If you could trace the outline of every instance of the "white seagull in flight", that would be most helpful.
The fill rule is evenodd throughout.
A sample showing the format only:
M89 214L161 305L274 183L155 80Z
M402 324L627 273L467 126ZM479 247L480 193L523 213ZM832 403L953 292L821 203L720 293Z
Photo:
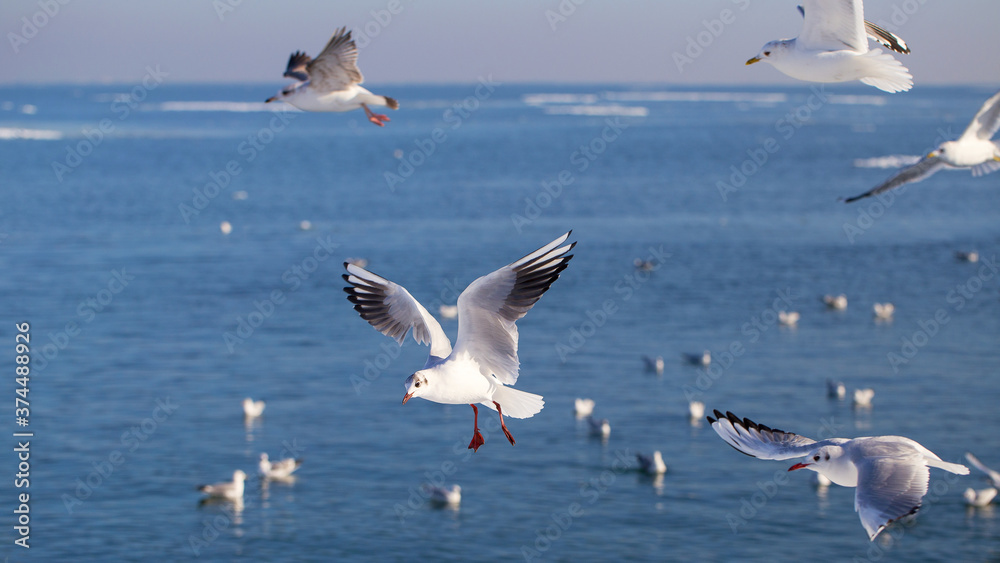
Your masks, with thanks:
M1000 127L1000 91L985 102L960 138L954 141L947 141L915 164L904 169L880 185L865 193L846 199L844 203L849 203L912 183L921 181L943 169L971 169L974 178L1000 170L1000 144L991 140Z
M904 66L891 55L880 50L869 50L869 37L898 53L910 53L904 41L890 32L864 20L862 0L804 0L805 7L798 7L804 18L802 31L797 38L771 41L764 46L758 55L748 60L747 65L763 61L771 64L781 72L795 79L822 83L859 81L890 93L911 90L913 77Z
M313 59L301 51L294 52L290 57L284 76L299 81L284 88L276 95L269 98L265 102L281 100L304 111L321 112L344 112L362 108L372 123L381 127L390 120L386 115L374 113L367 105L387 106L391 109L398 109L398 102L392 98L374 94L362 87L363 77L357 66L358 51L349 31L341 27L335 33L319 56Z
M458 337L454 349L437 320L401 286L357 266L345 263L347 273L343 277L351 286L344 289L360 316L382 333L393 338L401 345L410 329L418 343L431 345L426 365L406 379L403 404L415 396L443 404L470 404L474 411L474 435L468 447L476 451L485 442L478 428L478 402L499 413L502 431L513 446L515 441L503 422L503 415L515 418L529 418L540 411L544 404L541 396L512 389L519 375L518 332L515 325L539 299L567 266L575 243L565 244L572 232L568 232L547 245L510 264L476 280L466 288L458 298Z
M790 467L789 471L805 468L817 472L836 484L848 487L856 487L855 508L871 540L896 519L917 513L928 490L929 467L936 467L956 474L967 475L970 470L963 465L946 462L912 439L896 436L860 437L855 439L833 438L817 442L808 438L755 423L746 418L741 419L730 412L724 414L715 409L715 418L708 417L709 422L722 439L742 453L762 459L781 460L805 456L805 460Z

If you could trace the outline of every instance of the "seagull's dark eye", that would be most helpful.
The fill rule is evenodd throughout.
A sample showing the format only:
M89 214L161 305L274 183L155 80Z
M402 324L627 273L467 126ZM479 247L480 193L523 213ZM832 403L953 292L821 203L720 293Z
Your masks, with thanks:
M813 459L815 460L813 461L819 461L820 457L819 455L815 455Z
M420 381L419 383L418 381L415 385L415 387L419 388L421 385Z
M770 56L771 52L769 51L764 51L764 56Z

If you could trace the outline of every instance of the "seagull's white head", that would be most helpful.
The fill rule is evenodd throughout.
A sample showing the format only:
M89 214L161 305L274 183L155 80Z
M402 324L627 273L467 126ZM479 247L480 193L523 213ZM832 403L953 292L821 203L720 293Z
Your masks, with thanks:
M235 470L233 476L233 481L238 483L246 481L247 475L241 470Z
M843 447L835 445L826 445L811 452L807 455L805 461L796 464L787 469L790 471L801 469L808 469L825 474L825 469L829 467L832 463L836 463L844 453Z
M427 376L423 373L418 371L407 378L404 383L406 389L406 393L401 404L406 404L407 401L414 397L418 397L428 392L429 384Z
M748 60L745 65L751 65L758 62L773 62L773 58L780 57L787 50L791 48L791 40L774 40L764 45L758 55Z
M956 141L948 141L943 143L936 148L927 155L927 158L947 158L949 154L955 152Z

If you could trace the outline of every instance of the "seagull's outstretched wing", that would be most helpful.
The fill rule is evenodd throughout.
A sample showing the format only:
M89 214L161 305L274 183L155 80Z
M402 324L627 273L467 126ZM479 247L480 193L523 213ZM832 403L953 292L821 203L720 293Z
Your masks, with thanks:
M803 11L804 21L802 30L795 42L802 48L809 50L841 50L846 47L862 53L868 51L867 35L865 30L862 4L861 0L805 0Z
M452 350L450 341L435 318L401 286L353 264L343 263L348 273L341 276L352 286L343 288L356 309L365 320L382 333L394 339L401 345L410 329L413 328L413 338L420 344L430 344L430 356L443 359L448 357Z
M729 411L724 414L714 409L715 418L708 416L707 420L720 437L737 450L749 456L769 460L780 460L801 457L822 444L808 438L755 423L747 418L741 419Z
M921 181L929 177L941 169L948 166L941 158L934 156L929 156L922 159L914 165L907 167L878 186L867 192L850 198L844 199L845 203L849 203L890 190L901 187L906 184Z
M971 453L967 452L965 455L966 459L975 467L979 470L987 474L994 487L1000 487L1000 473L986 466Z
M865 19L863 22L865 31L868 37L895 52L902 54L910 54L911 51L904 40L898 36ZM805 10L803 6L797 6L801 14L805 18Z
M920 508L922 498L928 491L929 470L921 454L910 447L888 443L879 443L877 451L863 451L861 456L853 460L858 470L858 485L856 490L855 507L862 523L872 540L888 525L899 518L916 513Z
M545 246L510 264L476 280L459 296L459 332L455 347L457 353L468 354L477 361L484 376L494 375L502 384L513 385L518 378L519 362L517 355L518 334L515 322L524 316L566 268L572 256L568 253L576 243L564 244L570 235L570 231Z
M301 51L295 51L290 57L285 72L283 76L304 82L309 80L307 66L312 59L308 55Z
M902 54L910 54L911 51L904 40L898 36L882 28L871 22L864 20L864 26L869 38L879 43L885 47L895 52Z
M959 140L973 139L976 140L988 140L992 138L1000 128L1000 91L985 102Z
M310 86L324 92L329 92L342 90L353 84L359 84L363 82L363 77L357 66L358 51L349 31L342 27L337 30L324 49L316 58L309 62L306 68L311 79Z

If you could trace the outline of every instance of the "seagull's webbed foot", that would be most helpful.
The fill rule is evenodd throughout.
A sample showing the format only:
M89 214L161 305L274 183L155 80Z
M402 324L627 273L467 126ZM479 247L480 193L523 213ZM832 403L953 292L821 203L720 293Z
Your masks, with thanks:
M513 437L509 431L506 427L503 420L503 416L500 404L495 401L493 402L497 409L500 418L501 428L507 438L512 446L515 445L515 441Z
M368 117L369 121L378 126L383 127L385 123L391 121L387 115L381 114L377 114L373 112L364 104L361 105Z
M485 442L483 437L478 428L478 409L474 404L470 404L474 411L474 435L467 449L473 449L475 453L478 451L478 447L482 446Z

